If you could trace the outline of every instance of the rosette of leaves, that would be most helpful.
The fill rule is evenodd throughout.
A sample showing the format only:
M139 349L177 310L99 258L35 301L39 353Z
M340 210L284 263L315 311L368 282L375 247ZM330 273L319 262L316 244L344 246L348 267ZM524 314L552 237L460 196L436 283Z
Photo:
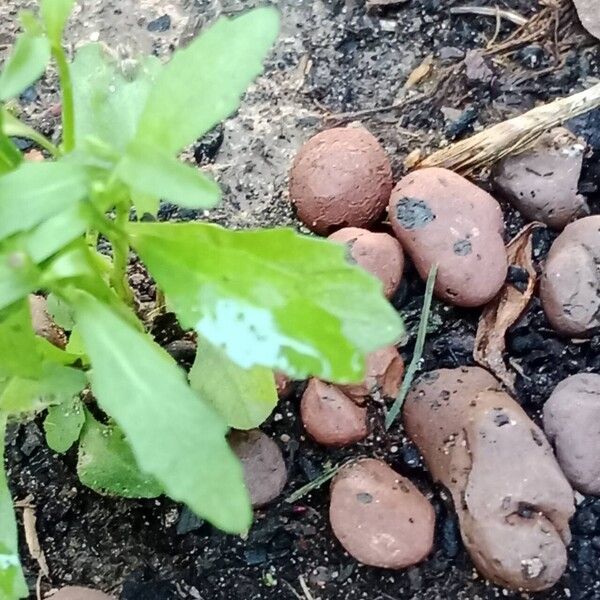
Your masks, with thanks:
M44 426L50 447L61 453L78 443L78 470L82 482L100 492L135 497L170 496L225 531L241 533L250 528L252 513L240 465L225 440L229 427L252 428L264 421L276 403L273 369L295 378L314 376L337 382L356 382L362 378L366 354L399 338L402 324L374 279L346 262L342 247L285 229L234 232L203 222L181 224L131 221L130 214L156 213L160 198L187 208L210 209L220 201L219 185L198 170L177 159L179 153L235 111L247 86L259 73L278 32L278 13L272 8L258 8L236 18L221 18L164 64L152 56L122 62L98 43L81 47L70 62L61 42L74 0L41 0L39 14L21 14L22 31L0 74L0 442L10 419L25 419L47 409ZM200 348L189 381L170 356L149 336L135 312L126 272L131 250L140 257L184 327L197 333ZM59 75L62 98L62 137L57 146L15 116L13 100L43 74L51 60ZM4 470L0 468L0 598L26 598L27 592L18 557L16 524ZM28 302L31 293L47 295L49 311L70 336L66 349L59 349L34 333ZM48 154L44 162L27 162L13 142L13 137L29 138ZM97 252L98 235L110 242L110 258Z

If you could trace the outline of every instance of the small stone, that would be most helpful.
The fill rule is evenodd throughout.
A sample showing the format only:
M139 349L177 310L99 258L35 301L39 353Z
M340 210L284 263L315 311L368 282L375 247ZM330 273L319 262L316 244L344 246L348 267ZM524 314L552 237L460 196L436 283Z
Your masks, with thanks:
M556 128L542 136L532 149L504 159L494 168L493 181L496 189L503 195L530 221L540 221L555 229L563 229L571 220L590 213L585 198L578 193L578 187L586 145L568 130L563 128Z
M249 492L252 504L255 508L267 505L280 495L287 482L287 469L279 446L259 429L247 431L232 431L229 436L229 440L231 447L242 463L244 474L244 479Z
M438 263L438 270L435 287L435 294L443 300L459 306L472 307L484 305L495 296L505 282L508 266L503 237L504 225L502 212L498 203L487 193L454 172L439 168L427 168L416 171L401 179L392 192L389 208L389 216L394 231L406 252L410 255L421 278L426 279L432 266Z
M205 522L195 514L186 506L184 506L177 522L176 531L177 535L185 535L193 531L200 529L204 526Z
M388 298L392 297L399 286L404 268L404 254L401 246L395 238L386 233L376 233L363 229L348 226L330 235L330 240L346 244L348 248L351 260L376 277L382 282L384 295Z
M395 398L399 391L405 371L404 362L396 347L391 346L373 352L368 355L366 361L366 376L364 381L360 384L340 386L340 389L354 400L360 403L368 396L378 393L387 398Z
M367 410L359 406L338 388L317 379L311 379L303 395L300 406L302 419L305 429L316 442L330 446L343 446L355 443L365 438L369 432L367 420Z
M49 597L49 600L115 600L115 596L110 596L100 591L89 588L74 586L68 586L62 588L56 593Z
M460 48L449 46L445 46L439 49L439 57L441 61L446 62L451 62L463 59L465 55L464 51Z
M347 552L363 564L382 568L399 569L414 565L425 559L432 549L435 521L435 515L432 505L410 481L393 470L384 462L373 459L363 459L341 470L332 482L329 514L333 532Z
M501 390L501 386L493 376L479 367L442 369L423 375L408 394L403 413L405 430L421 451L432 477L450 492L458 515L463 542L478 570L495 583L520 591L540 591L553 586L563 574L567 564L566 548L570 541L569 520L574 512L574 494L563 474L543 433L530 419L517 402Z
M32 320L32 325L36 335L44 338L51 343L59 348L64 349L67 343L67 338L64 330L57 326L47 311L47 302L44 296L30 295L28 299Z
M590 373L573 375L559 383L544 406L543 413L544 429L549 439L554 445L559 463L567 478L576 489L585 494L600 495L600 375Z
M600 39L600 11L598 5L598 0L574 0L574 2L577 12L582 24L590 34L599 39Z
M153 32L165 32L169 30L171 26L171 18L167 13L161 16L148 23L147 27L148 31Z
M465 73L468 80L472 82L488 82L492 77L493 73L487 64L482 50L475 49L477 50L469 50L466 54L464 61L465 67Z
M296 156L290 175L290 198L296 208L298 216L311 230L323 235L344 227L367 227L376 221L385 209L393 185L391 168L389 160L376 138L365 128L361 126L329 129L318 134L305 143Z
M594 215L576 221L568 225L553 243L547 258L540 284L540 297L544 311L553 328L560 334L573 337L589 337L600 330L600 215Z
M26 152L24 156L25 160L32 162L41 162L45 161L44 156L40 150L34 148Z

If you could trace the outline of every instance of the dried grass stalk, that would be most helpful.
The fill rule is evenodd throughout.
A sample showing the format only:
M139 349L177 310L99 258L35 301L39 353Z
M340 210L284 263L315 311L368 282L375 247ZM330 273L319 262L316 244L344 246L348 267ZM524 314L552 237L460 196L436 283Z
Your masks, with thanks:
M600 106L600 83L584 91L533 109L526 113L488 128L466 139L435 152L418 163L416 168L435 167L444 167L462 174L468 174L479 169L490 166L510 154L517 154L530 148L542 134L566 121Z

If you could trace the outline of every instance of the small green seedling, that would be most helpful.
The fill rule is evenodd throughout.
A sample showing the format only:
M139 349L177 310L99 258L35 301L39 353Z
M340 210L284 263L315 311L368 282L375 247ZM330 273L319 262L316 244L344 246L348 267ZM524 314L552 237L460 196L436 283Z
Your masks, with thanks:
M252 513L240 465L225 440L229 427L250 428L261 424L276 404L273 369L298 379L313 375L336 382L356 382L362 378L366 354L397 339L403 330L399 317L383 297L378 282L344 261L344 248L285 229L233 232L211 224L198 222L182 224L130 221L130 215L156 214L160 198L187 208L210 209L221 199L218 184L177 158L179 153L236 110L245 88L262 71L262 63L278 32L278 13L272 8L256 9L234 19L222 18L164 65L154 57L120 60L98 43L82 47L70 62L62 46L62 32L75 0L41 0L39 14L21 14L22 32L0 73L0 441L3 449L6 423L48 410L44 425L50 447L62 453L78 442L78 472L83 483L102 493L134 497L170 496L225 531L241 533L250 528ZM199 352L189 380L168 354L147 334L134 309L135 300L126 278L132 249L144 263L182 326L198 333ZM62 96L62 138L57 146L16 118L14 99L41 76L52 58L59 76ZM29 595L18 559L17 528L4 470L0 468L0 598L10 600ZM69 334L68 346L61 350L33 332L28 298L33 292L47 295L50 313ZM45 150L49 160L28 163L13 142L14 137L28 138ZM111 244L111 258L96 252L99 235Z

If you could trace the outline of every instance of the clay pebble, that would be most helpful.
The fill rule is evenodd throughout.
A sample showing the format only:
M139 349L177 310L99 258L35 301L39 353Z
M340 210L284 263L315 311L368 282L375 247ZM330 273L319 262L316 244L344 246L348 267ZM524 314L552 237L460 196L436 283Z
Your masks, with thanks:
M558 333L573 337L588 337L600 330L600 215L594 215L576 221L568 225L553 243L546 261L540 285L540 298L546 315L552 326Z
M405 370L404 362L396 347L390 346L371 353L366 358L366 373L365 380L359 384L340 386L340 389L354 400L360 403L368 396L378 393L387 398L395 398L400 390Z
M404 254L401 246L395 238L386 233L377 233L354 227L348 227L335 232L329 236L330 240L346 244L348 248L351 259L362 268L376 277L382 282L384 294L387 298L391 298L396 291L401 280L404 267Z
M426 279L433 264L438 264L435 292L440 299L459 306L474 307L484 305L496 295L504 283L508 268L506 252L503 239L504 226L503 217L499 204L489 194L455 173L442 168L428 168L414 172L400 180L392 192L389 208L389 216L394 231L405 250L410 256L421 278Z
M408 395L403 413L406 432L420 450L435 481L445 486L451 494L459 519L462 539L473 561L480 572L495 583L517 590L538 591L552 587L564 572L567 562L567 547L570 541L569 520L574 512L574 495L554 456L550 445L542 432L512 398L500 390L500 385L488 372L476 367L433 371L422 376Z
M558 460L565 475L577 490L585 494L600 495L600 375L590 373L573 375L559 383L544 406L543 413L544 429L549 439L554 445Z
M276 443L259 429L245 431L232 431L229 436L229 441L231 447L242 463L245 481L253 507L257 508L267 505L279 496L287 483L287 469L280 449Z
M302 421L307 432L316 442L328 446L343 446L353 444L367 437L369 432L366 408L360 407L337 387L313 378L309 382L307 387L302 397L300 408Z
M100 591L89 588L77 586L67 586L62 588L51 596L50 596L49 600L115 600L115 598Z
M432 505L410 481L396 472L381 460L363 459L341 470L332 482L329 515L333 532L347 552L363 564L390 569L400 569L416 564L425 559L432 550L435 520L435 515Z
M523 153L505 158L494 170L493 179L495 188L503 195L530 221L540 221L555 229L561 230L574 219L590 213L585 198L578 193L578 184L581 172L586 144L565 128L556 128L541 137L535 147Z
M363 127L346 127L327 130L316 135L306 142L295 157L290 176L290 198L296 208L298 216L311 230L322 235L326 235L342 227L367 227L377 220L385 209L393 185L391 167L385 152L373 135Z
M577 12L582 24L590 34L600 40L600 11L597 0L574 0L574 2Z

